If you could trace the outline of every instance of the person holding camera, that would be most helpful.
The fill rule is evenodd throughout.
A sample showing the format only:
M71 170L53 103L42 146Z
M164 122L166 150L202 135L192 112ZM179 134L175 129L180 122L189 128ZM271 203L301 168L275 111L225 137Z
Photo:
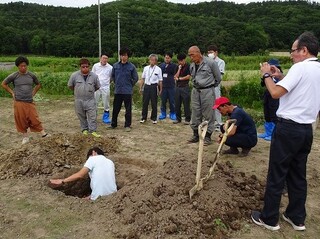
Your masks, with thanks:
M265 121L264 126L265 132L261 134L258 134L258 137L263 139L267 141L271 141L272 134L274 130L277 120L276 111L278 110L279 104L279 99L273 99L268 89L266 89L263 96L263 101L264 115ZM275 67L280 70L281 74L283 72L279 62L277 59L272 59L267 62L271 65ZM279 79L275 77L271 77L275 83L279 82ZM261 84L261 86L264 87L266 86L262 77Z

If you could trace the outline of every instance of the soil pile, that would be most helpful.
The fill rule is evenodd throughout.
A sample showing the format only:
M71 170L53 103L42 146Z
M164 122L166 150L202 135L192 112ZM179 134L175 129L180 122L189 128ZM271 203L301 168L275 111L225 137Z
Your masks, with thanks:
M78 168L82 166L86 160L87 151L94 146L100 147L107 155L116 152L119 142L116 138L103 138L85 137L81 134L76 134L72 135L68 134L57 134L48 138L36 140L29 144L24 145L19 148L2 151L0 155L0 179L14 178L24 176L50 175L63 172L71 168Z
M116 166L116 176L119 192L96 201L93 208L96 208L95 213L100 223L118 238L229 238L233 231L240 230L244 222L249 219L251 210L261 208L263 197L264 183L258 180L255 175L247 175L234 169L231 163L217 164L214 175L204 184L204 188L190 200L189 191L195 184L196 161L183 156L169 160L163 165L154 168L154 164L142 159L123 158L115 153L112 158ZM101 138L85 137L79 134L72 135L58 134L49 138L15 149L3 151L0 156L0 179L23 177L35 177L41 174L43 179L66 177L73 173L83 166L88 149L93 146L97 146L103 149L107 155L116 152L119 144L118 140L114 138ZM90 180L87 178L75 183L64 185L58 189L69 195L83 197L90 194ZM202 173L202 177L207 173L212 162L204 159Z
M107 201L111 204L115 214L118 215L114 220L120 220L121 224L117 226L124 229L124 233L116 233L117 238L227 238L235 230L240 230L244 222L248 220L252 209L256 209L261 207L263 198L264 184L257 179L255 175L248 176L243 173L235 171L230 162L223 164L218 164L214 174L211 179L204 184L204 188L193 197L191 202L189 198L189 191L195 184L195 172L196 162L182 159L168 160L163 167L159 167L137 180L126 185L117 193L109 197ZM210 162L205 162L202 170L203 174L207 173L210 166ZM106 203L104 200L100 203Z

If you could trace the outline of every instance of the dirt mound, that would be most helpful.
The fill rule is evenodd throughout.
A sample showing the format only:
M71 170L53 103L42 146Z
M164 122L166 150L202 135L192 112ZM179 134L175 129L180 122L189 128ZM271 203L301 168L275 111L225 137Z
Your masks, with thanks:
M115 233L117 238L169 238L179 236L178 238L227 238L232 231L240 229L244 220L248 220L251 210L258 208L262 205L264 185L253 175L249 177L244 174L235 170L229 162L226 164L218 164L215 174L210 180L206 182L203 189L190 200L188 192L195 184L195 172L196 162L193 162L181 159L174 159L167 162L163 167L159 167L137 180L126 185L116 194L110 196L107 200L113 205L112 207L116 215L115 220L120 220L121 225L117 224L117 228L123 228L122 232ZM203 172L206 174L210 166L210 162L204 163Z
M60 173L71 168L78 168L82 166L86 160L87 151L94 146L98 146L108 154L116 152L119 142L116 138L103 138L85 137L81 134L58 134L47 138L33 141L31 144L24 145L19 148L2 151L0 157L0 179L14 178L24 176L51 175L56 173Z

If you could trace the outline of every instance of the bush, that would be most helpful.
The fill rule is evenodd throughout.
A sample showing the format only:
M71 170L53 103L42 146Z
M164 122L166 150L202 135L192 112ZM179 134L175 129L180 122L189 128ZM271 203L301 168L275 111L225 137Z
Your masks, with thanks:
M72 73L66 72L57 73L53 72L44 72L37 74L42 86L41 91L41 92L50 95L71 95L74 93L68 88L67 84L71 74Z
M260 85L260 81L258 80L253 81L251 80L241 80L240 82L235 85L234 85L229 88L223 88L223 94L229 98L234 103L246 108L258 109L262 109L262 97L265 89Z

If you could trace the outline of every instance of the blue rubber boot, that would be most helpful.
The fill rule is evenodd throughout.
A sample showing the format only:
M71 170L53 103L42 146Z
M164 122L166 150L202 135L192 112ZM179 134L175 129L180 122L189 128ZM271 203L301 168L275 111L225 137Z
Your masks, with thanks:
M268 131L267 130L268 136L264 137L264 140L269 141L271 141L273 132L275 127L275 123L271 122L269 122Z
M177 118L175 113L170 113L170 119L174 121L178 120L177 119Z
M258 134L258 138L264 138L268 136L268 135L267 131L268 133L269 122L265 122L264 125L265 132L260 134Z
M159 120L163 120L166 119L166 112L165 111L161 111L161 114L159 116Z
M110 118L109 117L109 112L104 112L103 117L102 115L102 119L103 123L108 124L112 123L111 122Z

